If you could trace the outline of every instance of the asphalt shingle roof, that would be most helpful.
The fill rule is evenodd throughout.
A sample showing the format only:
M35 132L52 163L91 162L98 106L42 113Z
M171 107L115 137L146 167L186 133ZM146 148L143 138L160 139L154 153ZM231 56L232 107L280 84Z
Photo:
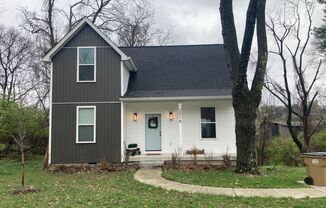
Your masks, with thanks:
M129 56L131 57L138 70L137 72L131 72L129 82L128 89L124 97L167 97L190 96L218 96L231 95L231 88L229 76L224 53L223 45L218 44L212 45L196 45L174 46L157 46L135 47L121 47L120 49Z

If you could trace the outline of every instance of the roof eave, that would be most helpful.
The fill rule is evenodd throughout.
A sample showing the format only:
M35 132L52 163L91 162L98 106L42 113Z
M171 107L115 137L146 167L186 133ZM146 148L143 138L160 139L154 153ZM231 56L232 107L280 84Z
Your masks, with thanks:
M137 69L133 61L130 57L126 57L128 58L122 60L126 66L129 71L133 71L136 72L137 70Z

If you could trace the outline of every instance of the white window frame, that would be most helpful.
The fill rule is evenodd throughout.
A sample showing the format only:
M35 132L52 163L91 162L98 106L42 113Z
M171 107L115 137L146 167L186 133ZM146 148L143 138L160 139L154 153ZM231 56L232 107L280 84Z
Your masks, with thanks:
M204 140L213 140L217 139L217 120L216 111L216 107L212 106L202 106L199 108L199 112L200 126L200 138ZM202 122L201 111L202 108L214 108L215 118L215 122ZM210 138L202 137L202 124L215 124L215 137Z
M84 83L96 82L96 47L92 46L88 46L86 47L77 47L77 82ZM79 64L79 50L82 49L94 49L94 64ZM94 65L94 79L92 80L79 80L79 67L80 65L84 65L86 66L90 65Z
M96 106L77 106L76 109L76 143L96 143ZM90 109L91 107L94 111L94 123L92 124L79 124L79 109ZM79 141L79 126L91 126L89 125L93 125L94 129L93 134L93 141Z

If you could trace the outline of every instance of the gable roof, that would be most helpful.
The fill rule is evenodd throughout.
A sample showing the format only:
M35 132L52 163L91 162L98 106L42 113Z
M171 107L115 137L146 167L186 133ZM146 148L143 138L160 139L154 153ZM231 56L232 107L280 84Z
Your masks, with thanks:
M118 47L99 29L95 26L93 22L92 22L86 17L85 17L70 31L46 54L42 59L42 61L47 62L51 62L52 57L53 57L59 52L61 48L65 46L79 31L87 24L102 38L121 56L121 60L125 62L127 66L130 71L136 71L135 65L134 64L130 57L129 57Z
M128 89L123 98L172 97L207 96L229 97L231 94L231 86L229 76L229 72L226 63L223 45L219 44L214 44L210 45L190 45L168 46L155 46L133 47L120 47L121 50L133 59L138 71L130 73Z

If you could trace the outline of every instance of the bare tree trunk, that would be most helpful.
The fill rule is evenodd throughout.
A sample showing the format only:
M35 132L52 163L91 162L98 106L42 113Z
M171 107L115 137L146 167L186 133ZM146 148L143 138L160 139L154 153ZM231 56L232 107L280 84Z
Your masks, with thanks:
M255 141L256 137L256 131L255 120L257 116L257 110L261 100L264 77L266 72L267 54L267 42L265 26L265 6L266 0L250 0L246 18L246 23L244 36L241 50L241 54L239 51L233 13L232 0L221 0L220 5L220 10L222 26L222 32L224 43L224 47L231 79L232 87L233 109L234 107L236 124L235 126L236 134L237 158L237 163L236 172L243 173L260 174L257 165L257 157ZM254 34L255 26L257 26L258 57L253 81L250 91L248 86L247 75L248 64L251 51L252 42Z
M248 99L244 100L244 98L241 103L235 103L233 104L235 111L236 126L236 130L237 162L237 169L236 171L240 173L245 172L256 173L258 172L257 165L257 159L255 141L256 126L255 125L256 113L252 105Z
M312 28L312 17L314 10L314 5L311 1L306 0L302 1L290 1L291 5L289 8L284 3L284 11L288 11L283 16L278 13L274 16L269 17L269 22L267 25L272 35L276 46L276 50L270 52L277 55L281 60L283 71L283 83L281 84L270 78L264 87L279 100L282 102L287 109L288 113L287 118L287 126L291 135L292 139L302 153L310 151L310 141L312 136L320 128L320 122L313 126L310 121L311 117L311 109L315 101L318 94L318 87L313 94L314 83L319 79L320 71L322 64L322 59L315 67L314 62L304 63L306 57L305 53L310 40ZM293 120L293 114L299 118L303 128L303 141L300 140L292 124ZM289 69L293 68L294 74L295 86L296 90L292 90L289 85ZM304 5L305 11L305 16L301 15L299 7L301 3ZM315 68L312 79L309 78L308 71L310 72ZM301 22L303 17L307 19L308 24L302 24ZM294 108L294 104L300 104L300 110ZM291 57L289 64L285 57ZM299 98L297 103L293 102L294 98ZM284 21L284 19L288 19L293 21ZM305 33L305 36L301 35ZM292 38L290 43L290 38Z
M19 149L21 150L21 157L22 169L22 173L21 184L23 188L25 185L25 159L24 150L23 148Z

